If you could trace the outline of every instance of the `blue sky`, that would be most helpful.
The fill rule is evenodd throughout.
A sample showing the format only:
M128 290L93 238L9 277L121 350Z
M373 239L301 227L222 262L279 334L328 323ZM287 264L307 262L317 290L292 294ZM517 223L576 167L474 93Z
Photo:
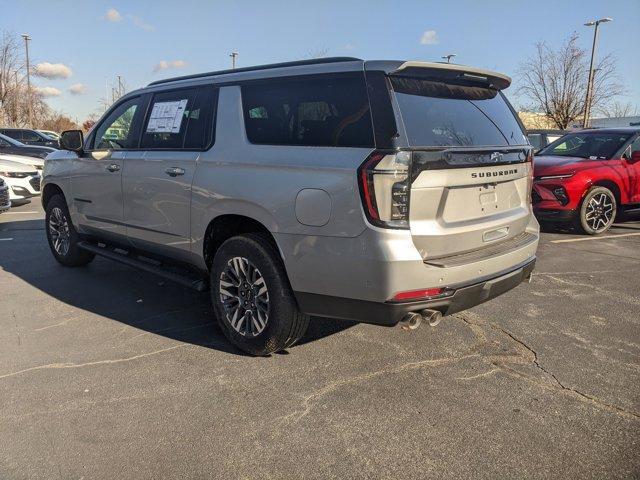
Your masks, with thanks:
M354 56L367 59L405 59L438 60L445 53L457 53L456 62L493 69L512 75L521 61L533 52L535 42L543 40L555 48L574 30L580 34L580 45L590 49L593 30L582 25L586 20L608 16L615 21L602 26L599 47L599 53L615 52L619 61L619 71L628 90L628 96L621 100L640 106L640 62L638 56L640 25L640 0L580 0L388 1L207 1L106 1L0 0L0 31L31 34L30 52L33 63L63 64L71 70L71 76L60 78L60 67L49 67L58 78L36 78L36 86L57 89L61 94L47 98L50 106L82 121L90 114L99 111L99 99L105 95L105 80L113 82L116 74L123 75L130 90L142 86L155 79L230 67L230 51L239 51L238 65L243 66L304 58L325 51L328 56ZM68 90L73 84L76 91L75 96Z

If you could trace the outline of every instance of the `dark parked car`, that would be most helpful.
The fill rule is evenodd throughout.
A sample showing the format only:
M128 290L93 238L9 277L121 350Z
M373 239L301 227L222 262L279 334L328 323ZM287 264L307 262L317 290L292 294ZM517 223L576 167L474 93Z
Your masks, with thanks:
M535 152L537 152L548 145L561 137L568 132L564 130L544 129L531 129L527 131L527 136L531 144L534 148Z
M29 145L52 147L58 149L59 147L59 142L35 130L30 129L8 128L0 128L0 134L10 137L23 143Z
M50 153L56 150L55 148L42 146L26 145L19 141L5 135L0 134L0 154L20 155L44 158Z

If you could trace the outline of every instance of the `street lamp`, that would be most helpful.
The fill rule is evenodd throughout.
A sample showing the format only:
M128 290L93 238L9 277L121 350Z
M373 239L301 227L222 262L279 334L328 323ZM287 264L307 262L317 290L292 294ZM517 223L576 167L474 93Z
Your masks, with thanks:
M447 61L447 63L451 63L451 59L457 56L457 54L447 54L443 56L440 58L448 60Z
M26 62L27 84L27 114L30 128L33 126L32 119L31 91L30 82L30 67L29 52L28 43L32 38L27 34L22 34L25 44L26 56Z
M238 52L231 52L229 56L231 57L232 61L232 69L235 69L236 67L236 59L238 56L239 55Z
M595 25L591 56L590 65L589 69L587 90L586 94L584 112L583 127L588 129L590 118L590 114L593 92L593 85L594 71L593 67L597 44L598 34L598 28L600 23L604 23L612 21L612 18L606 17L600 19L586 22L584 25L590 27Z

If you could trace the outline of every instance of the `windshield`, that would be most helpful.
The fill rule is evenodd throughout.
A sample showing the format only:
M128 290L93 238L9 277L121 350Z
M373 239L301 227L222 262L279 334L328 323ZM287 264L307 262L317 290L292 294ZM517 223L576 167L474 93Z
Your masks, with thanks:
M566 135L552 143L538 153L538 155L546 155L576 157L588 159L610 159L624 144L632 134L587 132L580 132Z
M391 81L400 109L410 146L495 146L528 145L527 139L503 95L497 90L480 86L461 85L409 77L392 76Z

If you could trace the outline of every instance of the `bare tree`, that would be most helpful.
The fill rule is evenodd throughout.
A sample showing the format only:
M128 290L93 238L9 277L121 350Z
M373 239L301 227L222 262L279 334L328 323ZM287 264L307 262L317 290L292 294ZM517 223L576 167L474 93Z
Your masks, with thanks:
M600 107L599 112L607 118L614 118L635 116L639 115L638 106L635 106L630 103L631 102L623 103L616 101L609 105L602 107Z
M62 113L53 111L48 105L42 95L32 88L29 96L26 78L26 63L23 44L19 40L19 36L11 33L0 32L0 125L12 127L28 127L43 128L60 131L64 127L69 127L76 124ZM32 114L32 124L29 126L29 109Z
M521 64L518 69L518 93L527 99L529 103L527 109L542 113L561 129L565 129L584 112L589 66L588 53L577 45L578 37L577 33L573 33L561 46L558 50L552 50L544 41L536 44L536 53ZM619 82L616 59L611 53L601 58L594 67L596 69L593 87L592 110L603 110L618 96L624 93L624 88Z

